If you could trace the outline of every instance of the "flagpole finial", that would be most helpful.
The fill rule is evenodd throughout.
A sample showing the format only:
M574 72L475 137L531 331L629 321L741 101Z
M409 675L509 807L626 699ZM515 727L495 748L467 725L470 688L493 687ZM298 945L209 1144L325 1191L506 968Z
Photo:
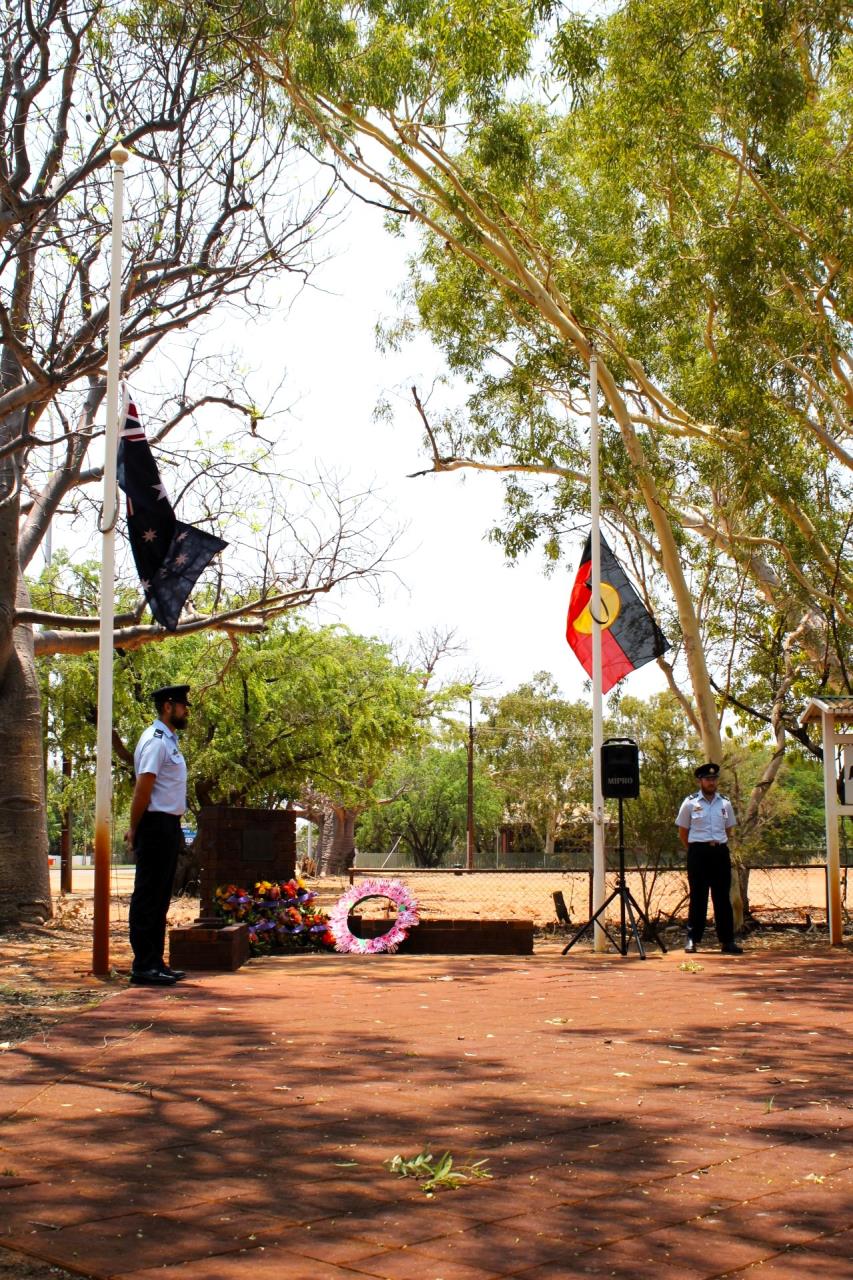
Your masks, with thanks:
M124 165L129 158L130 153L123 143L116 141L110 153L110 159L115 166L120 167Z

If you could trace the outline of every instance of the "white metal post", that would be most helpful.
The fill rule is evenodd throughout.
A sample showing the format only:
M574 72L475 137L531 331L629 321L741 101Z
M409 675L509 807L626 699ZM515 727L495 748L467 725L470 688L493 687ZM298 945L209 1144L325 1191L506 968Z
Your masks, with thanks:
M601 614L601 583L598 394L597 356L593 347L590 357L590 495L591 517L591 563L592 575L590 609L592 622L593 748L593 913L598 911L605 899L604 812L602 789L603 702ZM594 946L596 951L605 951L606 937L600 921L596 920L594 926Z
M112 841L112 739L114 616L114 533L118 510L117 482L118 401L120 357L122 241L124 165L130 156L124 145L116 143L110 154L114 177L108 328L108 344L103 499L101 518L102 552L100 583L100 613L96 777L93 950L93 973L105 977L109 972L109 900Z

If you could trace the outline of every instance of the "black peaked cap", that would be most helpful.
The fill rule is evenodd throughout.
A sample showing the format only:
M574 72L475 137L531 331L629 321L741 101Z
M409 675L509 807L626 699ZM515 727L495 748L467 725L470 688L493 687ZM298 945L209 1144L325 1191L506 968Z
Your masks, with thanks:
M154 691L151 696L156 705L160 706L167 701L180 702L189 706L188 697L190 685L186 684L165 686Z

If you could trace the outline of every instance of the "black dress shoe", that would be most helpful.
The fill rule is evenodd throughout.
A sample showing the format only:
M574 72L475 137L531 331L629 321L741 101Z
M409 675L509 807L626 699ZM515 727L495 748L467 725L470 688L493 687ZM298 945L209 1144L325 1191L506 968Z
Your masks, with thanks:
M178 969L173 968L169 965L163 963L160 967L160 971L171 977L176 981L179 981L186 978L186 972Z
M130 977L131 984L136 985L165 986L173 986L177 979L161 969L152 969L141 971L132 971Z
M720 947L722 954L731 955L740 955L744 954L744 949L734 943Z
M692 939L688 939L684 948L685 952L690 953L695 953L698 949L697 945Z

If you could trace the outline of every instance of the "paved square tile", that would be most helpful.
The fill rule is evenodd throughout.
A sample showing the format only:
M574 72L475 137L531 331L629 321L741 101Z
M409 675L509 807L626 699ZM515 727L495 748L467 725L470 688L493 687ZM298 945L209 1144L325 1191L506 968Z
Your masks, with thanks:
M851 1073L840 1069L851 1032L851 953L826 950L705 965L701 974L680 971L678 954L643 962L581 952L567 957L298 957L266 960L233 974L199 975L174 994L128 989L0 1058L0 1246L100 1280L266 1280L353 1280L484 1280L586 1276L705 1280L724 1274L790 1280L809 1274L847 1280L851 1250L846 1225L851 1193ZM456 1171L485 1158L490 1175L426 1197L420 1182L391 1175L385 1162L425 1151L451 1153Z

